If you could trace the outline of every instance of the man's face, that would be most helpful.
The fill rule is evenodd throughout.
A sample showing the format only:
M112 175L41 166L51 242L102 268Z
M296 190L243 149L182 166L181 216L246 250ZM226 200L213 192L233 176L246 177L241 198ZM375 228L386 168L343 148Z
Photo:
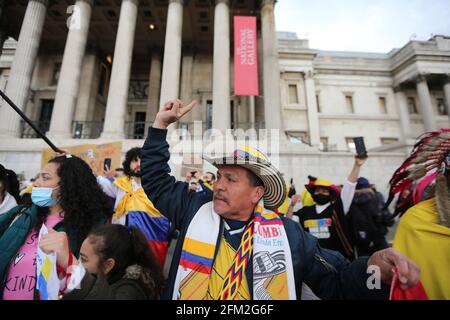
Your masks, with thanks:
M117 170L116 172L115 170L115 177L118 178L123 176L124 174L125 173L121 170Z
M212 177L211 173L206 173L204 176L204 180L208 182L210 184L211 184L215 181L213 181L213 177Z
M198 186L198 183L196 182L191 182L190 185L189 189L191 190L189 191L196 191Z
M137 158L131 161L130 164L130 169L134 176L135 176L139 177L141 173L141 161L140 157L137 157Z
M330 192L327 188L317 187L316 188L314 192L314 195L321 195L330 196Z
M217 176L217 180L214 184L214 194L213 203L215 212L224 217L230 219L243 221L247 221L253 212L256 205L263 195L264 193L264 187L256 187L252 186L249 178L245 169L239 166L233 165L220 166Z

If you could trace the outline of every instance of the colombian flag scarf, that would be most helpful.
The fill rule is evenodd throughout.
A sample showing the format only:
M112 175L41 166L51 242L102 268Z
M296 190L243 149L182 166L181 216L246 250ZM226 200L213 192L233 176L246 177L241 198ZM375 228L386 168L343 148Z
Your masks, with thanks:
M253 218L245 228L238 251L234 251L224 238L221 229L220 216L214 212L212 201L203 205L194 217L189 226L184 240L173 293L173 299L193 299L197 300L208 299L233 300L238 299L252 299L246 282L245 271L249 260L253 265L253 299L258 300L277 299L281 300L296 299L295 285L291 253L288 241L282 220L274 213L265 209L262 199L255 209ZM216 255L216 244L220 246Z
M450 228L444 226L439 223L439 217L437 207L436 198L424 201L409 209L401 219L393 243L393 247L410 258L418 264L421 270L421 280L427 295L430 300L442 299L445 300L450 300Z
M162 267L168 251L170 231L170 221L165 217L154 207L153 203L149 200L142 187L133 192L131 177L124 176L115 180L113 183L126 193L117 205L114 215L114 220L119 220L123 214L127 214L127 226L133 226L138 228L145 236L150 248Z

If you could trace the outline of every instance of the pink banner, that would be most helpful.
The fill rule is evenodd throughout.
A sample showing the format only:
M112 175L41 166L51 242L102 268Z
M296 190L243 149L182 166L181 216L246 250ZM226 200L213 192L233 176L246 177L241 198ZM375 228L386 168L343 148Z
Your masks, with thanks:
M235 16L234 19L234 94L237 96L259 96L258 77L257 48L256 27L256 17L252 16Z

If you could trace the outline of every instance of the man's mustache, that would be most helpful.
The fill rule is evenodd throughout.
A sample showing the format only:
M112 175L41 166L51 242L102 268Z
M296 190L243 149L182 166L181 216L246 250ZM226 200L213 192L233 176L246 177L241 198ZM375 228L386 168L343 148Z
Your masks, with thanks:
M141 177L141 170L139 169L134 169L133 171L132 169L130 175L136 177Z
M218 199L216 200L221 200L228 204L229 206L229 201L227 197L222 194L221 192L218 192L214 194L213 198L214 200Z

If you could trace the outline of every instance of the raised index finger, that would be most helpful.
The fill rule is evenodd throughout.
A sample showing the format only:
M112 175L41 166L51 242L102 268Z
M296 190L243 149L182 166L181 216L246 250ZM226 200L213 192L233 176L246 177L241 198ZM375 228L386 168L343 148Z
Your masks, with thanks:
M184 107L180 110L183 116L185 114L194 108L194 106L198 103L196 102L198 101L194 100L186 106Z

